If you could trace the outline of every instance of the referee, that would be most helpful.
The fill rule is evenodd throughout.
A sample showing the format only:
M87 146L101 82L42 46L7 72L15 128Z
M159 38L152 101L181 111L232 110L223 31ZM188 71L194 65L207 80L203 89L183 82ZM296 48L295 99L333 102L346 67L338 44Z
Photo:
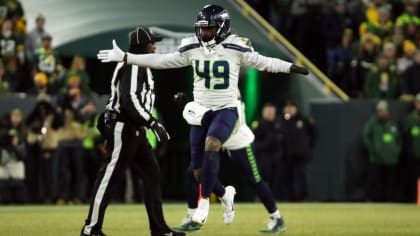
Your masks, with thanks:
M141 169L145 192L145 205L149 220L151 236L162 236L167 235L178 236L185 235L185 233L172 231L167 225L162 212L160 168L153 154L152 149L146 138L147 127L153 131L159 141L168 141L170 137L163 125L153 118L151 114L155 98L153 77L150 69L122 63L118 63L114 71L111 83L111 95L104 113L99 117L98 128L103 136L107 139L107 153L105 161L99 171L94 186L94 194L91 200L88 216L81 231L81 236L103 236L102 227L106 208L110 200L116 183L124 176L125 170L129 164L136 165ZM129 52L136 54L153 53L156 48L154 43L161 40L161 37L155 35L148 28L140 27L129 33Z

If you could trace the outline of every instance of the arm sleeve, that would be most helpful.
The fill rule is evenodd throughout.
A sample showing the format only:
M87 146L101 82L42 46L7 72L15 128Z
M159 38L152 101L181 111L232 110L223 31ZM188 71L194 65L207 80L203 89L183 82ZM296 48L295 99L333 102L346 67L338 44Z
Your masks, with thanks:
M121 69L120 89L121 97L121 107L127 115L129 120L131 120L134 124L139 125L146 124L150 122L152 118L151 114L145 108L141 98L140 91L142 90L142 86L139 86L138 75L141 79L145 79L146 73L145 68L140 68L136 66L126 66Z
M184 54L177 52L166 54L155 54L157 53L149 54L135 54L127 53L127 64L133 64L138 65L144 67L149 67L155 69L165 69L185 67L189 65L188 58Z
M245 66L252 67L253 67L259 70L264 71L275 73L280 73L278 72L286 73L290 73L290 69L292 65L292 63L285 61L280 59L263 56L258 53L254 51L250 52L246 52L244 53L242 58L242 62Z

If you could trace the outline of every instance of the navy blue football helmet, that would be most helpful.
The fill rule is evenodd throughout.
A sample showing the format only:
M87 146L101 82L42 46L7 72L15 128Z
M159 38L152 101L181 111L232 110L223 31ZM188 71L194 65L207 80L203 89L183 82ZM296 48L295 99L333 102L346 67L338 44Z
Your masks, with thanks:
M198 14L196 23L194 24L196 35L202 45L207 47L209 46L213 46L222 41L229 35L231 31L230 22L230 17L228 11L222 7L214 4L210 4L205 6Z

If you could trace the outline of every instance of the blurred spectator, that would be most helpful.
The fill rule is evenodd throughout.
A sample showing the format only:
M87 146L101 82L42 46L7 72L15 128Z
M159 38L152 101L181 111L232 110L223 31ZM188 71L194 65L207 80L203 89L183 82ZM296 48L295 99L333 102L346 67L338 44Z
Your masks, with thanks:
M351 30L352 26L352 19L347 15L345 1L343 0L338 0L340 1L335 1L334 10L330 13L326 15L323 21L323 28L322 32L324 33L326 49L327 61L327 73L330 77L334 77L333 76L333 73L337 65L337 62L341 62L345 60L349 61L350 53L344 49L350 49L351 44L352 32ZM338 83L341 81L336 81L333 79L334 82ZM345 34L347 37L343 38Z
M104 157L104 148L105 140L100 134L97 128L96 129L98 118L96 111L96 106L93 101L89 101L82 107L81 111L81 115L84 122L83 124L86 131L86 136L83 140L84 157L83 158L85 163L86 169L85 168L86 176L86 193L83 200L87 202L91 197L91 191L95 180L96 174Z
M418 2L415 0L404 0L404 4L405 10L396 20L396 26L399 27L403 27L409 23L413 23L418 26L420 25L420 19L417 15L417 6Z
M349 71L351 70L351 60L355 52L353 40L353 34L350 29L346 29L343 34L341 41L341 45L336 48L335 53L332 59L328 64L330 64L328 73L330 77L335 83L339 85L343 85L347 79L348 81L350 77Z
M407 40L409 40L413 42L418 43L419 42L420 34L419 36L418 26L412 22L410 22L405 25L403 29L404 37Z
M63 87L70 84L77 83L78 83L79 87L81 90L82 94L86 94L85 95L90 93L90 86L89 88L90 81L90 77L88 73L86 71L86 63L84 58L76 54L73 58L71 66L67 71L65 75L61 81L61 83L60 87ZM77 85L73 85L74 87Z
M306 166L312 155L312 150L316 140L316 132L314 122L300 113L296 105L292 102L288 100L283 109L283 115L281 121L281 129L284 139L284 148L285 168L283 168L286 173L286 177L282 179L282 185L287 189L287 200L292 201L302 201L306 199L307 195Z
M413 61L416 50L417 49L415 44L412 42L408 40L404 40L403 45L403 50L404 54L403 57L398 58L397 63L397 70L399 74L403 74L409 66L410 66L415 62Z
M393 34L391 37L391 42L395 45L396 49L397 58L402 57L404 53L403 48L404 36L403 31L397 28L396 27Z
M23 151L20 153L24 153L24 146L26 142L27 131L26 126L23 121L23 115L22 111L18 108L15 108L10 111L2 120L0 126L1 127L9 129L9 132L12 132L17 138L17 143L18 145L22 145L20 149Z
M275 105L267 102L262 109L262 116L259 122L254 123L253 125L255 136L255 147L257 163L263 180L266 182L276 198L282 197L280 189L280 176L278 171L281 167L282 149L282 138L280 123L279 119L277 117L277 109Z
M372 67L366 77L364 89L365 97L369 98L392 99L397 97L399 91L398 82L398 77L396 72L396 68L390 64L387 56L383 54L379 54L376 65Z
M397 58L397 50L393 42L388 42L383 45L383 51L382 49L383 54L387 57L390 64L391 65L396 66Z
M363 0L366 6L365 15L365 19L369 22L374 24L378 24L380 20L379 21L380 16L379 9L382 8L386 8L390 13L392 6L386 2L388 1L386 0Z
M362 97L363 86L364 86L366 76L369 71L374 64L379 50L379 43L370 33L366 33L368 34L363 35L360 41L356 57L351 61L351 68L350 75L344 83L345 90L349 93L351 97Z
M15 20L22 19L20 18L24 17L24 11L21 3L17 0L3 0L1 3L1 5L6 7L7 8L6 13L7 11L6 17L7 19L11 19Z
M34 86L30 88L30 89L26 91L28 94L32 94L36 95L41 94L49 94L51 93L49 88L48 87L48 79L45 73L41 72L37 72L39 73L36 73L33 80Z
M413 202L417 199L417 181L420 177L420 93L418 93L415 98L414 105L414 110L405 118L403 126L404 147L404 151L407 163L406 167L408 172L408 191L409 200Z
M35 52L41 47L41 44L42 36L46 34L46 35L50 34L45 30L45 17L40 13L39 13L36 18L35 23L35 28L32 30L26 35L25 44L26 57L31 64L33 63L34 57Z
M4 67L4 65L1 59L0 60L0 94L3 93L7 92L11 92L11 85L14 81L13 80L6 71Z
M401 137L396 122L391 119L387 101L381 100L376 107L376 114L371 117L364 126L363 135L363 141L369 155L369 164L367 184L367 200L372 201L395 201L395 194L397 186L396 183L397 178L396 167L399 161L399 157L402 145Z
M56 129L58 128L59 122L55 109L52 105L49 96L45 94L41 94L37 96L37 103L26 119L26 123L28 128L28 135L27 139L29 156L26 161L27 170L26 172L28 177L26 183L28 194L30 197L30 202L52 203L55 199L57 192L57 180L58 176L57 169L57 159L55 152L57 145L57 138Z
M402 96L404 100L413 100L415 95L420 92L420 77L419 79L420 71L420 51L416 51L414 58L414 64L413 64L406 69L401 80L401 86Z
M4 117L0 122L0 174L0 203L23 203L26 201L24 180L25 178L25 168L23 160L26 158L26 148L25 144L26 128L22 121L22 111L18 109L14 109Z
M371 33L377 37L383 42L386 42L390 40L390 36L392 35L393 25L392 21L390 19L390 9L387 4L386 6L382 6L378 8L377 7L377 12L378 16L377 21L375 20L371 21L369 20L362 23L359 30L360 31L360 35L363 36L366 32L370 32Z
M59 168L59 173L61 174L58 196L56 203L60 205L69 202L76 204L82 203L84 193L85 173L83 141L86 136L86 129L82 124L81 111L83 104L79 88L69 87L67 93L61 95L58 101L59 106L58 110L61 115L62 125L57 131L58 141L57 153Z
M0 55L2 59L6 72L9 76L10 79L8 85L10 91L14 91L20 86L19 82L20 80L19 73L21 73L23 62L24 64L24 51L23 38L14 32L13 23L11 20L5 20L1 26L2 30L0 36Z
M48 83L49 91L58 91L58 84L59 78L63 76L64 72L64 68L61 64L61 60L58 54L52 47L52 36L47 34L42 35L41 47L36 52L34 58L34 69L33 74L40 72L46 73L48 79Z

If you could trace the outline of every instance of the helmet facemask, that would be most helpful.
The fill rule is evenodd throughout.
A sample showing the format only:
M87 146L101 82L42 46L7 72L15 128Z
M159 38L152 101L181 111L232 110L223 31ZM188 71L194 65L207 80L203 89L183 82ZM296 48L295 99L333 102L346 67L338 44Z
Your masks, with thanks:
M200 42L202 46L206 47L211 48L225 39L230 33L230 19L229 15L227 11L221 7L216 5L206 5L203 10L199 12L196 23L194 24L195 28L196 35Z
M199 21L195 23L195 29L197 37L202 45L206 47L212 47L216 45L216 40L217 32L219 27L213 22L209 24L209 22L204 20L203 21Z

